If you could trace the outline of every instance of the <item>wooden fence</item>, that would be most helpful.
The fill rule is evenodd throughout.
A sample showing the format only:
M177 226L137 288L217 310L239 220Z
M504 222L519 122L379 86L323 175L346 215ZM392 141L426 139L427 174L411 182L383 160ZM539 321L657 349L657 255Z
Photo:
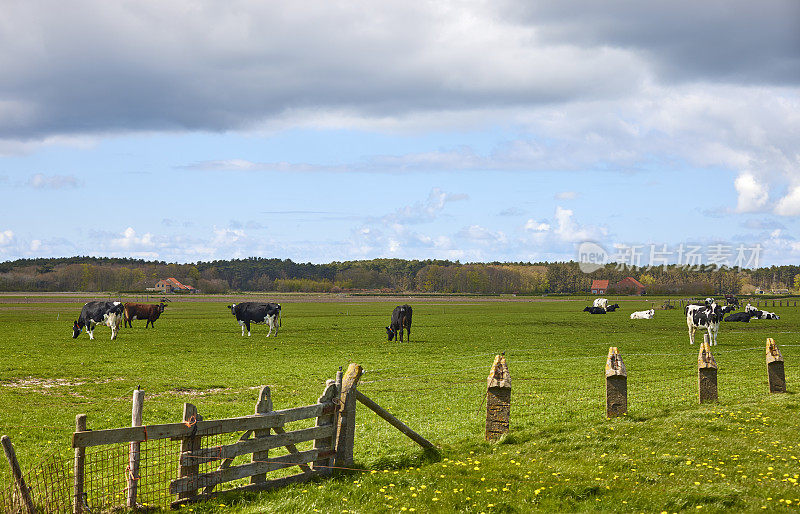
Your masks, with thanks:
M76 416L76 429L72 436L73 463L51 462L30 474L34 484L26 483L9 438L4 435L2 443L14 476L10 492L0 490L0 512L70 512L84 514L91 512L150 509L154 507L176 507L212 498L222 493L269 490L331 474L335 468L353 466L356 402L360 402L426 449L435 448L432 444L356 389L362 368L352 363L346 373L338 372L336 380L328 380L316 404L273 411L269 386L262 387L253 415L206 421L194 404L184 403L182 422L142 426L143 390L133 391L132 427L90 430L86 414ZM287 427L296 423L304 426Z

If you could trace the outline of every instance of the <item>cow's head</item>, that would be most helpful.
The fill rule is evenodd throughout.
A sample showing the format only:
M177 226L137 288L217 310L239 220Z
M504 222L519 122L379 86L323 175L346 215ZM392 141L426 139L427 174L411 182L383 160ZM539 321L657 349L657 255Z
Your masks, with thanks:
M162 314L167 306L167 305L163 303L160 303L158 306L159 312Z
M584 308L583 312L591 312L592 307L588 307L588 306Z
M235 317L236 313L235 310L236 304L232 304L227 306L227 308L231 310L231 312Z
M388 339L388 341L392 341L395 337L395 332L391 327L387 326L386 328Z
M79 336L82 331L82 327L80 326L78 321L75 321L73 327L73 331L72 338L75 339Z

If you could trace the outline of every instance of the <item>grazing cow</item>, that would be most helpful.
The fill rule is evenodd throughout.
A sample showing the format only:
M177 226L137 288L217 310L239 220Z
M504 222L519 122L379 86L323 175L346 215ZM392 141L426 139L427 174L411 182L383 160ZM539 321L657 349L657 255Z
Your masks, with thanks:
M710 305L704 306L690 305L686 307L685 311L690 340L690 344L694 344L694 334L697 329L706 329L709 335L710 341L710 345L717 345L716 339L719 329L719 325L723 318L725 311L722 306L712 302Z
M736 312L723 319L728 322L749 322L752 316L750 312Z
M167 306L163 303L157 304L146 304L129 302L124 305L124 326L132 328L132 321L137 319L142 320L147 320L146 327L150 326L154 327L154 323Z
M281 308L280 304L273 303L243 302L238 304L234 304L227 306L240 324L242 328L242 336L244 336L245 328L247 329L247 335L251 336L250 323L267 323L270 328L266 337L270 336L274 327L277 336L281 318Z
M613 312L621 307L617 304L612 304L614 305L609 305L606 307L606 311L609 312Z
M654 309L649 309L651 310L643 311L638 311L631 313L630 318L631 319L653 319L654 317Z
M756 310L749 312L752 314L752 318L762 320L768 320L772 319L776 320L780 319L778 315L774 313L766 311Z
M593 303L593 307L600 307L604 309L606 309L608 304L608 300L605 298L596 298Z
M396 306L393 311L391 317L390 326L386 326L388 341L397 340L398 333L400 342L403 342L403 329L406 329L408 342L410 342L410 332L412 321L412 315L413 311L410 305L405 304L401 306Z
M93 330L97 324L103 323L110 327L112 333L111 340L115 339L121 322L123 317L123 305L121 302L103 301L92 301L85 304L82 309L78 320L74 322L72 339L77 338L85 327L90 339L94 341Z
M606 314L606 310L604 308L600 307L594 307L596 306L588 307L588 306L582 311L587 312L591 314Z

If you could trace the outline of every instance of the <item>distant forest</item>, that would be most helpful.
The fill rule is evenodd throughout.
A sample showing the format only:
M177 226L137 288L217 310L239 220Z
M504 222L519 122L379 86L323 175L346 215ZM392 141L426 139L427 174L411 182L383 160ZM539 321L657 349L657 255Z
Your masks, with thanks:
M563 294L588 292L593 279L610 279L609 294L626 292L615 290L614 285L627 276L634 277L647 287L647 294L692 294L751 293L758 289L800 289L800 266L776 266L753 269L706 269L695 271L673 265L650 268L621 268L612 263L590 274L581 273L577 262L535 263L463 263L443 260L378 259L321 264L299 263L286 259L251 258L182 264L122 258L71 257L24 259L0 263L0 291L85 291L142 292L155 285L158 280L173 277L206 293L223 293L239 291L314 292L386 292L501 294Z

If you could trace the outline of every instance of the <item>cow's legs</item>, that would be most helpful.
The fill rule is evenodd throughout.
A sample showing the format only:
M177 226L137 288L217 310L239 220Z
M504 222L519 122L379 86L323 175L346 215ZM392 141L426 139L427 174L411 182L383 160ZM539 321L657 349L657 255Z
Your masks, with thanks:
M240 325L242 329L242 336L246 335L245 334L245 325L243 321L239 321Z
M688 330L689 332L690 344L694 345L694 338L695 330L696 330L694 326L690 326Z
M410 327L407 327L407 342L410 342Z
M269 326L269 330L267 336L266 334L267 339L271 335L273 328L274 322L272 317L268 315L265 319L265 321Z
M249 338L251 335L250 325L250 321L245 321L245 323L247 330L247 334Z
M93 333L93 332L95 325L96 324L91 321L89 321L86 325L87 333L89 334L90 340L94 340Z

